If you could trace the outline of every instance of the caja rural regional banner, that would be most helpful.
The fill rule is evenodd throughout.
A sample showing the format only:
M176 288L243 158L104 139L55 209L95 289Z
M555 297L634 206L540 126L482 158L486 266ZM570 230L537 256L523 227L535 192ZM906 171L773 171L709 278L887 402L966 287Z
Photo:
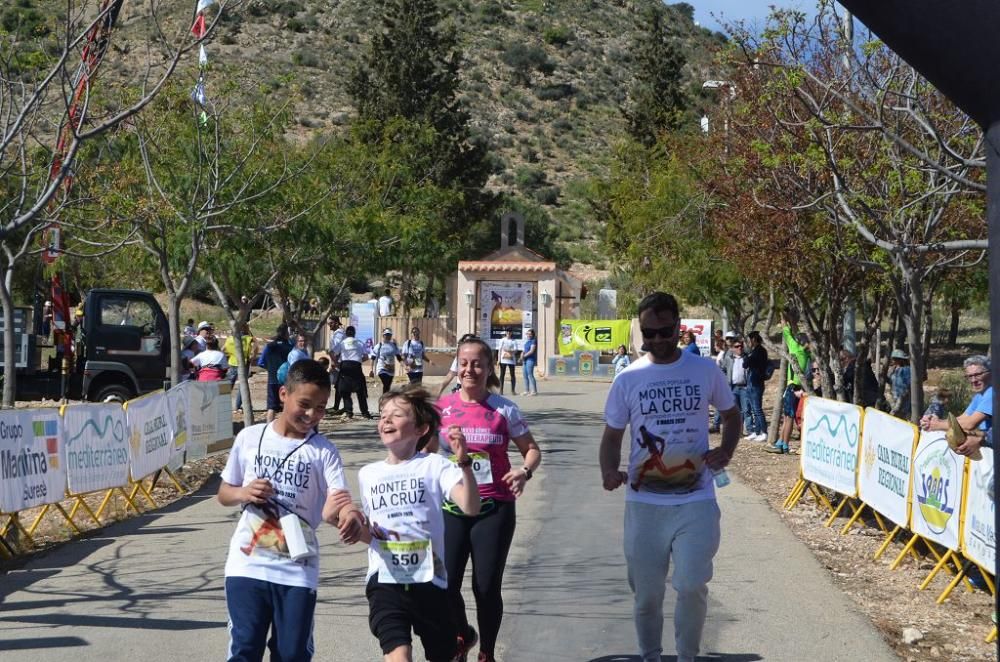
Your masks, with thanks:
M803 432L801 465L803 477L807 480L852 497L857 495L856 478L862 415L862 408L855 405L813 396L806 398L802 427Z
M955 551L959 550L959 529L965 465L965 458L953 452L946 441L944 432L932 432L922 431L914 457L913 470L913 497L911 503L911 531Z
M62 417L67 480L70 492L78 494L127 485L130 459L125 414L120 404L80 404L64 407Z
M564 356L572 355L577 351L583 350L596 351L616 351L619 345L625 345L627 349L630 345L631 325L631 320L570 320L560 320L559 353Z
M962 551L967 557L992 574L995 566L995 521L994 453L993 449L982 447L982 460L968 462L968 482L962 531Z
M64 498L66 483L66 474L61 460L62 452L61 421L58 410L54 408L41 410L9 410L0 412L0 510L8 513L40 505L57 502Z
M170 460L174 444L174 438L166 395L161 391L128 401L125 406L125 410L130 437L129 444L131 455L131 473L134 480L138 480L166 466Z
M864 413L860 468L858 474L859 497L872 508L900 526L908 527L911 468L919 430L913 424L872 408L865 408Z

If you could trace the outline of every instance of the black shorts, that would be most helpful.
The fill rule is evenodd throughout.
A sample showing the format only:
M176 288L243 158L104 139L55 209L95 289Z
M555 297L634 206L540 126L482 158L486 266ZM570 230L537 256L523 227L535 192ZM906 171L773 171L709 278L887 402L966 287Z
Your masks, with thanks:
M281 385L277 384L267 383L267 409L279 412L283 409L282 403L280 399L279 392Z
M453 624L446 590L429 583L404 585L396 584L380 584L377 573L370 578L366 590L369 606L369 623L371 632L377 637L384 655L401 646L412 645L411 630L419 636L428 662L447 662L453 659L457 651L458 630Z

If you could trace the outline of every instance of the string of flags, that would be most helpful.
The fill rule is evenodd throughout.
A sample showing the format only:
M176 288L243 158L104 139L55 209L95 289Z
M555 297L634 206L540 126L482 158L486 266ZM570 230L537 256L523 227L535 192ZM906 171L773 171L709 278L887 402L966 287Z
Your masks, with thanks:
M208 119L207 110L210 104L207 96L205 82L205 74L208 64L208 57L207 52L203 44L199 44L199 76L191 95L192 100L201 108L199 115L199 121L202 126L207 125ZM198 0L195 12L195 19L190 31L196 40L200 40L204 38L208 31L205 13L208 8L215 4L217 0Z

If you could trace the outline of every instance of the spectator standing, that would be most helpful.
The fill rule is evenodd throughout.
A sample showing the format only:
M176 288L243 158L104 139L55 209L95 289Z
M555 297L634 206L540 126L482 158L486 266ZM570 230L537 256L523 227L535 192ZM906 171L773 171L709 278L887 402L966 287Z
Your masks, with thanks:
M910 418L911 408L911 371L908 354L900 349L894 349L890 356L893 368L890 377L891 393L894 400L890 411L891 415L907 420Z
M334 400L333 413L342 413L342 395L339 380L339 363L337 359L335 348L342 342L345 336L340 319L336 316L332 316L327 320L329 332L328 352L330 357L330 364L331 384L334 391Z
M739 408L743 418L743 429L749 435L753 424L749 395L747 390L748 382L748 377L743 354L744 346L742 339L737 339L733 345L733 352L728 374L728 380L736 403Z
M226 356L228 361L228 368L227 379L236 392L236 401L234 411L242 410L242 395L240 389L235 386L238 375L238 360L236 352L235 334L228 336L223 346L223 352ZM244 361L248 377L252 363L255 358L255 347L253 338L248 324L244 324L240 332Z
M842 377L845 393L846 401L853 403L855 387L858 372L856 356L848 350L842 349L840 353L840 359L842 371ZM878 383L869 359L861 370L862 381L861 392L861 401L856 404L865 407L874 407L878 399Z
M618 348L612 362L614 370L614 379L631 364L631 360L628 354L626 346L622 343Z
M371 357L375 362L372 371L377 374L382 383L382 394L386 393L390 390L394 376L396 361L403 362L400 350L393 338L393 331L386 327L383 332L382 339L372 350Z
M214 336L214 327L209 321L203 321L198 324L195 339L198 346L197 348L198 352L204 351L207 347L207 339Z
M192 380L195 376L195 369L191 361L195 356L198 345L194 336L189 336L182 339L181 364L181 373L180 377L181 381Z
M974 454L982 444L992 448L992 427L993 387L991 377L991 363L988 357L981 355L969 356L964 362L963 368L966 379L969 383L974 394L963 414L956 417L957 422L968 435L965 442L956 449L957 453L968 456ZM932 415L921 418L920 425L925 430L948 430L948 420L942 417Z
M220 381L224 380L228 371L228 361L224 353L219 350L218 339L213 336L206 340L207 348L193 357L191 363L197 371L197 381Z
M525 384L525 395L529 396L538 395L537 384L535 374L535 370L537 363L537 352L538 346L533 329L527 329L527 338L524 344L522 356L523 372Z
M746 371L746 396L749 402L751 418L744 441L752 441L761 442L767 439L767 424L763 409L762 401L769 364L769 356L767 350L763 345L761 334L757 331L751 331L747 336L749 351L742 360Z
M401 353L404 365L405 365L408 379L410 384L418 384L422 382L424 371L424 362L429 360L426 355L426 349L425 344L421 341L419 328L413 327L411 330L410 337L403 345Z
M811 358L808 348L808 339L805 335L797 333L797 319L783 312L781 317L783 341L792 359L798 367L798 371L794 370L791 364L787 367L786 387L782 397L782 417L780 434L774 445L764 448L768 452L782 454L789 453L789 442L803 388L802 379L811 377Z
M391 289L386 288L383 295L377 299L378 312L380 317L387 317L392 316L394 304L391 294Z
M515 374L517 343L513 338L512 330L506 329L504 338L500 340L498 348L498 359L500 371L500 395L503 395L504 387L503 383L508 370L510 375L511 395L517 395L516 390L516 378Z
M678 349L680 315L675 297L655 291L639 303L639 322L649 360L620 374L610 388L605 409L605 426L600 445L600 466L604 490L626 487L624 546L629 585L634 595L634 621L642 661L660 661L662 651L663 605L668 569L673 564L671 582L678 597L673 612L677 662L694 662L698 653L708 605L708 583L713 573L713 558L720 544L720 511L716 501L712 472L721 471L729 463L738 443L739 414L724 376L712 361ZM723 411L722 446L710 450L707 427L709 403ZM666 419L659 411L649 411L643 393L657 393L656 399L671 399L675 403ZM627 472L620 470L622 440L628 426L631 440ZM688 393L697 397L675 397L671 393Z
M697 345L696 336L693 331L685 331L681 337L682 350L700 356L700 351Z
M340 382L344 408L346 418L353 418L353 410L352 395L357 395L360 414L367 419L375 418L369 413L367 383L362 368L362 363L365 359L366 355L364 344L355 337L356 329L352 326L346 326L344 339L333 350L340 368Z
M197 335L197 330L194 324L194 318L188 318L188 319L182 333L183 337L193 337Z
M287 327L283 324L278 327L272 340L266 344L258 360L258 366L264 368L267 372L267 408L266 419L269 423L274 420L277 413L281 411L280 386L277 374L280 367L285 363L292 348L288 338Z
M308 337L303 333L299 333L296 335L295 346L289 353L286 360L289 368L298 361L305 359L311 358L307 347L308 341Z

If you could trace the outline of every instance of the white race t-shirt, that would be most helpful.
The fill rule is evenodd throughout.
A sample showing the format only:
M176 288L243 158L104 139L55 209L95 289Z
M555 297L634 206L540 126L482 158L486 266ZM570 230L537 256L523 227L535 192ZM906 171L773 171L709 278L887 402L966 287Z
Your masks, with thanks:
M515 353L517 349L517 345L516 340L503 338L499 343L498 348L499 364L515 365L516 363Z
M424 368L423 364L425 351L425 346L423 342L419 340L408 339L403 345L401 355L403 358L408 372L415 373L422 373Z
M392 312L392 298L386 295L382 295L377 301L379 313L379 317L384 317L391 316Z
M349 337L344 337L334 348L334 353L338 355L341 362L348 361L361 363L365 357L364 344L354 336Z
M372 357L376 359L376 363L375 370L377 374L392 374L394 371L394 365L395 359L399 354L399 347L393 342L380 342L373 348Z
M315 530L322 520L322 509L328 494L336 489L347 489L342 460L334 444L321 435L313 434L308 440L283 437L275 432L272 424L258 424L242 430L237 436L221 478L228 484L242 486L257 478L269 479L276 493L274 499L299 515L307 545L317 553L297 561L291 561L279 522L258 506L248 505L243 511L231 541L224 576L248 577L283 585L317 588L319 566L318 545ZM289 512L280 506L276 509L279 518Z
M619 374L611 386L605 408L605 421L611 428L623 430L628 426L631 439L626 500L661 505L674 505L715 498L714 485L710 473L704 465L703 456L709 451L708 434L709 403L722 411L734 407L733 395L724 375L713 360L682 351L679 360L668 364L658 364L648 360L634 363Z
M378 572L380 583L420 583L405 580L407 572L420 571L416 566L423 564L433 584L442 588L447 588L447 574L444 562L444 522L442 504L450 495L451 489L463 479L462 470L441 455L420 452L404 463L392 464L382 461L364 466L358 474L362 507L370 520L373 537L368 550L369 566L365 582ZM384 549L386 543L410 543L403 549Z
M339 328L331 334L328 348L330 354L338 354L338 348L346 336L345 332L343 328Z

